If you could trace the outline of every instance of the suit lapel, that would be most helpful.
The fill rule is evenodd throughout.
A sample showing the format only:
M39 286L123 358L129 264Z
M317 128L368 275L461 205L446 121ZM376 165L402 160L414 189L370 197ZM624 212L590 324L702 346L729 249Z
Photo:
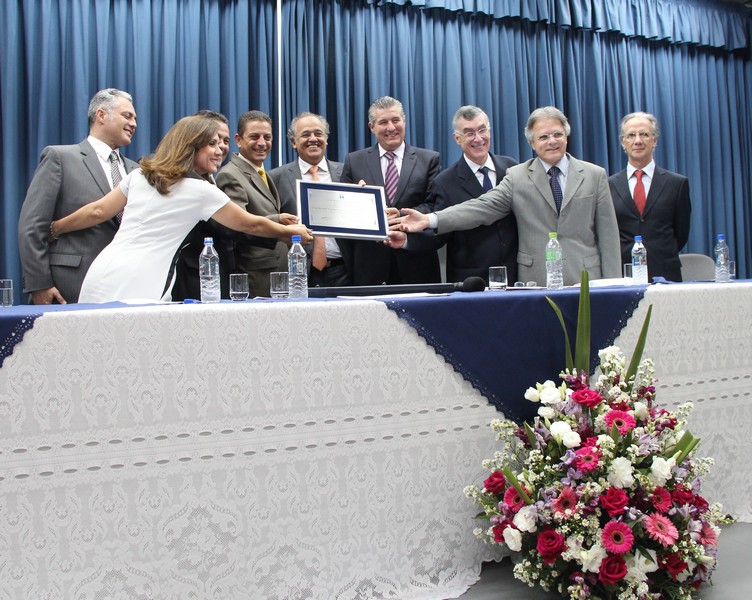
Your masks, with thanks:
M385 182L381 168L380 158L378 145L374 145L367 150L366 164L369 178L365 181L368 183L372 181L374 186L375 185L383 186ZM358 183L356 180L354 183Z
M341 178L342 170L343 166L340 164L334 164L327 160L327 164L329 168L331 178L333 182L339 182Z
M463 156L456 165L456 175L462 189L469 194L472 199L483 194L483 188L467 162Z
M528 175L531 181L549 206L556 214L556 207L547 174L543 164L538 158L532 160L528 167Z
M613 187L616 192L618 197L614 200L619 202L623 205L624 211L628 212L636 218L639 218L639 214L629 189L626 169L618 174L614 183Z
M110 184L106 177L95 151L88 141L84 140L79 146L83 163L100 189L103 196L111 191Z
M399 176L399 183L396 191L394 205L398 203L403 192L407 186L411 175L417 163L417 156L415 150L410 146L406 144Z
M663 188L666 184L666 180L663 169L655 166L649 192L647 198L643 216L647 214L660 198Z
M584 181L584 169L581 163L577 160L570 156L569 157L569 171L567 176L567 180L562 203L562 210L568 205Z
M239 156L234 156L232 160L236 161L236 164L247 177L250 184L264 197L273 205L278 213L280 209L280 203L276 188L271 178L267 175L268 187L264 182L255 167Z

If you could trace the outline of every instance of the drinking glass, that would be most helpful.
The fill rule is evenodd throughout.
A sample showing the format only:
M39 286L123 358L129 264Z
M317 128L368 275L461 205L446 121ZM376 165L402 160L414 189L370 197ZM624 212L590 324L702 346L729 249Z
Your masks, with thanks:
M272 272L270 275L270 290L272 298L288 298L289 293L288 272Z
M631 280L633 277L633 273L632 268L634 266L630 263L624 263L623 266L623 278L626 279Z
M506 266L493 266L489 268L489 290L506 290L507 286L507 270Z
M234 301L243 301L248 299L249 295L248 275L243 273L241 274L230 274L230 299Z
M736 265L735 261L729 261L728 263L728 267L729 279L732 280L736 279Z
M1 299L0 306L5 307L9 307L13 305L13 283L12 279L0 279L0 291Z

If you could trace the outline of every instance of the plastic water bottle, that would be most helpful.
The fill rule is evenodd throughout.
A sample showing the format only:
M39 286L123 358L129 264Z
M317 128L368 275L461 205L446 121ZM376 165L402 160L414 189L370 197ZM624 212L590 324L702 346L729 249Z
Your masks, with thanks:
M549 240L545 252L547 277L546 278L546 287L550 290L558 290L563 288L563 253L556 232L549 232Z
M729 249L725 240L725 234L717 234L717 242L714 249L715 255L715 282L730 282L729 263Z
M213 237L206 237L204 240L204 247L199 258L199 268L201 303L215 303L219 302L221 297L220 282L219 257L214 247Z
M632 271L633 283L636 285L648 285L647 251L642 241L642 236L637 235L634 239L635 241L631 252L632 260Z
M288 253L288 272L289 298L293 299L298 298L308 298L307 269L306 253L301 244L301 236L297 235L292 235L292 245Z

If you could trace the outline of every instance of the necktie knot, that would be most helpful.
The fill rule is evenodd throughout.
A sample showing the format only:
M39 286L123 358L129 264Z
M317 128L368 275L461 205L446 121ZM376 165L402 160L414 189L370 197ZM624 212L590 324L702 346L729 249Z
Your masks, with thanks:
M560 169L556 166L552 166L548 171L549 177L557 177L560 173Z
M267 176L265 171L263 167L262 167L258 169L258 173L261 178L268 189L269 185Z
M484 191L488 191L488 190L492 189L493 185L490 178L489 174L490 170L488 166L483 166L478 170L483 176L482 183L482 187Z
M637 178L639 182L642 182L642 178L644 174L644 171L640 170L636 170L634 173Z
M320 179L318 173L319 168L318 165L314 165L310 167L308 171L311 177L312 181L319 181Z

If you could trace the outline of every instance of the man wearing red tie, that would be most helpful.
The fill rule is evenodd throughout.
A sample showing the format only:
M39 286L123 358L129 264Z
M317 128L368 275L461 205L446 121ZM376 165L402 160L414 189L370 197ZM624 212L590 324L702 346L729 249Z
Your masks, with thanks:
M358 183L362 181L369 185L384 186L387 204L398 209L411 208L430 210L426 203L429 186L440 170L440 158L437 152L415 147L405 143L405 115L402 103L388 95L373 101L368 112L368 124L377 141L374 146L348 154L345 159L341 181L347 183ZM404 284L441 282L441 276L437 251L407 252L390 248L379 242L342 240L341 250L354 285Z
M671 281L682 281L679 253L688 240L690 225L691 206L688 179L684 176L656 166L653 156L659 136L659 126L655 116L642 112L634 112L625 116L621 123L621 144L629 160L626 168L608 179L620 233L622 259L625 264L631 262L631 252L635 236L641 235L647 251L649 278L662 277Z

